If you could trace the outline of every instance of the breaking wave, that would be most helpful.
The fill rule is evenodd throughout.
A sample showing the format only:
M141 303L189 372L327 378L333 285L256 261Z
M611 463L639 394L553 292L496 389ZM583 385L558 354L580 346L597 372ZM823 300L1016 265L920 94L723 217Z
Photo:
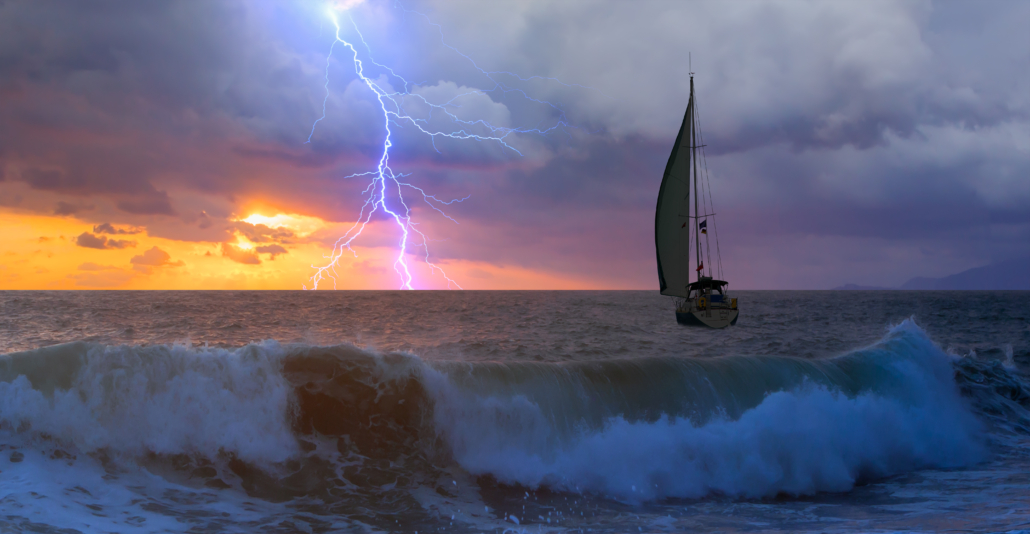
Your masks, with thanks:
M63 458L90 457L114 471L140 466L188 484L211 488L234 488L274 502L312 496L360 515L418 506L420 490L453 491L455 473L491 479L504 486L585 492L628 501L712 495L750 497L848 490L860 481L927 467L960 467L980 462L989 454L989 428L1023 433L1030 393L1019 377L1004 366L945 354L913 321L904 321L875 345L832 358L808 360L789 357L655 358L559 363L519 362L427 362L406 353L381 354L351 346L284 345L271 341L234 350L180 346L109 346L80 342L0 356L0 431L6 447L45 451Z

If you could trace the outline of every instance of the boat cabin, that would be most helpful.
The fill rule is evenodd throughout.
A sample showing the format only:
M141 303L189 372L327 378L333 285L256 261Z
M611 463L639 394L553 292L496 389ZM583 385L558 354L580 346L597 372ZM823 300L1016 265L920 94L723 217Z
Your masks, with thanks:
M719 303L724 301L724 287L728 285L728 282L721 280L716 280L710 277L702 277L699 281L688 284L688 299L692 300L703 296L707 298L709 303Z

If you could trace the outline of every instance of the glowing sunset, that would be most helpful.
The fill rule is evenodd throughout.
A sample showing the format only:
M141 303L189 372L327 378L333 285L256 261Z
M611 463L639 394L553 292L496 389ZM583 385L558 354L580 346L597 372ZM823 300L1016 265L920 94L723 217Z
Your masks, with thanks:
M957 4L893 4L854 16L851 5L786 3L777 24L767 24L761 9L716 9L705 4L597 11L581 5L559 13L544 3L507 8L407 7L379 2L272 4L171 3L102 9L72 5L54 12L19 1L4 6L4 76L0 83L0 215L4 222L0 287L14 289L101 288L366 288L654 288L651 220L663 166L687 97L687 50L697 71L706 140L728 269L739 288L828 288L848 282L896 287L914 276L941 276L1026 254L1027 158L1020 69L1002 69L1002 58L973 62L961 50L995 46L953 29L963 14ZM727 34L714 40L704 32L664 31L665 20L699 16ZM134 259L155 246L171 259L143 270ZM984 19L998 40L1007 36L1000 17ZM555 34L533 24L571 24Z
M538 533L713 532L1024 532L1030 521L1030 146L1030 2L1023 0L158 0L0 0L0 532Z

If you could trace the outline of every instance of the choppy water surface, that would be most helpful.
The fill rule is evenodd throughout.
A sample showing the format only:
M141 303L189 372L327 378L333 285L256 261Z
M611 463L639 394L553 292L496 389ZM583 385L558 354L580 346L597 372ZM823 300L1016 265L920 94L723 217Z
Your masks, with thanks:
M652 292L0 292L0 440L0 531L472 531L719 531L1010 531L1030 528L1030 292L738 292L742 314L737 326L720 331L677 326L670 302Z

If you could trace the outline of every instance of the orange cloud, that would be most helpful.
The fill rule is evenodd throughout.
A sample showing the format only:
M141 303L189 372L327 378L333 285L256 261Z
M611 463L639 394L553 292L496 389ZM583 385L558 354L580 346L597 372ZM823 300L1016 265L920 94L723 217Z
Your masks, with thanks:
M326 239L346 231L348 223L330 223L314 218L302 219L300 215L267 217L252 226L270 238L274 229L286 228L294 233L293 239L280 231L277 236L296 241L287 247L275 242L253 243L237 232L238 242L198 242L151 235L149 229L135 236L139 250L112 247L110 234L85 233L104 244L104 248L79 246L78 238L83 232L83 222L72 218L30 214L5 208L0 210L0 289L300 289L304 285L311 287L312 263L323 259L327 251ZM435 262L465 289L584 289L610 287L616 282L574 274L521 267L513 265L454 259L440 259ZM369 229L370 242L380 244L354 247L354 257L349 252L334 272L336 280L326 280L319 284L320 289L398 288L399 282L394 267L397 258L393 238L373 224ZM422 262L418 255L409 255L407 259L418 289L445 289L447 281ZM111 223L113 229L129 229L135 226ZM88 228L100 230L101 223L92 222ZM325 225L317 232L308 233L320 225ZM323 240L319 232L328 232Z
M266 253L270 254L270 260L274 260L278 255L287 254L288 250L280 245L276 244L271 245L258 247L254 250L259 253Z
M130 259L130 263L134 265L133 269L146 274L150 274L155 267L162 267L167 266L180 267L186 264L182 260L172 262L170 254L155 246L140 255L135 256Z
M251 264L256 265L261 263L261 261L255 252L249 251L228 243L222 243L221 248L223 255L236 262L244 264Z
M290 240L295 237L295 233L286 227L277 227L273 228L263 224L254 224L243 221L236 221L236 230L250 241L256 243L273 242L290 244Z

